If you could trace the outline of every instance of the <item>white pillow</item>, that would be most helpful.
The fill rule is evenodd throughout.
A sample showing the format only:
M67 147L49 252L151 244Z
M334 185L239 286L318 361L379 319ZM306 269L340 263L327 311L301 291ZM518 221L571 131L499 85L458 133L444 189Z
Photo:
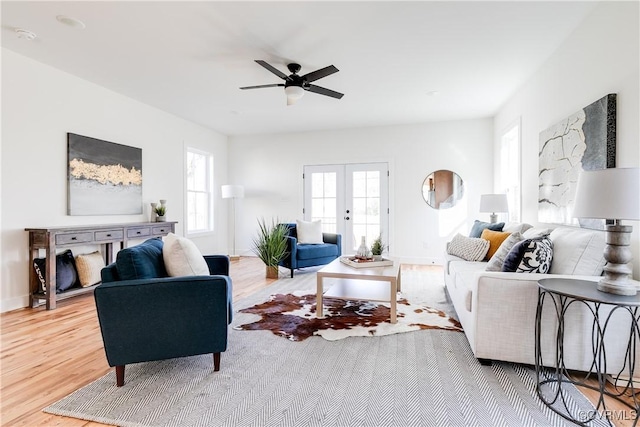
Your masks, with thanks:
M470 238L457 233L447 245L447 253L461 258L467 261L483 261L489 249L490 243L489 241L481 238Z
M183 237L179 237L172 233L169 233L164 240L163 251L163 259L168 275L173 277L201 275L210 275L208 265L199 250L193 242Z
M75 259L78 276L81 286L84 287L90 286L99 283L101 280L101 271L105 266L105 262L103 257L100 252L96 251L89 254L84 254L78 255Z
M585 275L599 276L602 272L605 264L604 256L605 240L605 231L570 227L558 227L553 230L549 236L553 243L554 252L553 261L549 273L554 274Z
M511 222L507 222L503 227L502 231L512 233L512 234L516 232L523 233L528 230L532 228L532 225L531 225L527 223Z
M508 254L514 245L523 239L523 238L520 232L514 232L505 239L489 261L485 270L488 271L502 271L502 267L505 259Z
M304 221L300 220L296 220L297 232L297 238L299 244L320 244L324 243L323 238L322 231L322 227L321 220L311 221L313 222Z
M532 227L523 232L522 235L525 239L530 239L539 238L547 236L551 233L552 229L550 228L536 227Z

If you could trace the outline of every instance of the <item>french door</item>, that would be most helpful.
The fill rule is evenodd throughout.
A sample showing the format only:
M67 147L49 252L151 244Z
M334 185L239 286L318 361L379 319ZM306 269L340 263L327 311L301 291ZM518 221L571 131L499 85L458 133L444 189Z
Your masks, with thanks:
M380 234L384 243L389 244L388 220L389 216L388 163L369 163L367 164L315 165L304 167L304 220L321 220L324 232L342 234L342 251L346 254L355 253L364 235L368 247Z

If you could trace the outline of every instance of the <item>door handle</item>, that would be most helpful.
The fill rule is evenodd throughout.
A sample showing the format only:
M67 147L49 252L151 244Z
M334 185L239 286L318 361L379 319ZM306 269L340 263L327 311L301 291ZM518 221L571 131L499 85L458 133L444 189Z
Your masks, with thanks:
M344 217L345 220L349 220L351 218L347 216L348 217Z

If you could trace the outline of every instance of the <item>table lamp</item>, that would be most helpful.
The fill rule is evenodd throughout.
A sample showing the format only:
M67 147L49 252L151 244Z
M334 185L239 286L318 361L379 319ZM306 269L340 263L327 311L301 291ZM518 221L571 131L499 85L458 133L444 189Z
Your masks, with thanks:
M604 258L607 262L604 268L604 275L597 285L597 289L604 292L620 295L636 295L637 287L631 278L632 271L629 265L632 259L632 253L630 249L630 241L632 226L621 225L621 220L640 220L640 168L608 168L599 170L582 171L579 177L576 192L573 217L580 218L613 219L615 224L606 226L606 244L604 252Z
M485 213L490 213L490 223L497 223L497 216L496 212L508 212L508 203L506 194L482 194L480 201L480 212Z
M239 260L239 255L236 254L236 219L235 200L240 198L244 198L244 187L240 185L223 185L221 188L222 199L227 199L232 198L232 211L233 225L232 229L233 235L233 251L229 258L232 260Z

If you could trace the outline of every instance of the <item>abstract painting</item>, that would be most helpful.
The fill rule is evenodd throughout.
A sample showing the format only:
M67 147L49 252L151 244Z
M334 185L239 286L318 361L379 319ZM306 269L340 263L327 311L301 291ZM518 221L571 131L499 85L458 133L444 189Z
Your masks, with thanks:
M68 134L68 215L117 215L142 214L142 153L140 148L131 147L71 133Z
M604 220L580 219L573 218L573 209L578 177L581 170L594 170L615 167L616 135L616 94L608 94L557 124L541 132L539 139L539 181L538 218L539 222L572 225L588 228L604 229Z

